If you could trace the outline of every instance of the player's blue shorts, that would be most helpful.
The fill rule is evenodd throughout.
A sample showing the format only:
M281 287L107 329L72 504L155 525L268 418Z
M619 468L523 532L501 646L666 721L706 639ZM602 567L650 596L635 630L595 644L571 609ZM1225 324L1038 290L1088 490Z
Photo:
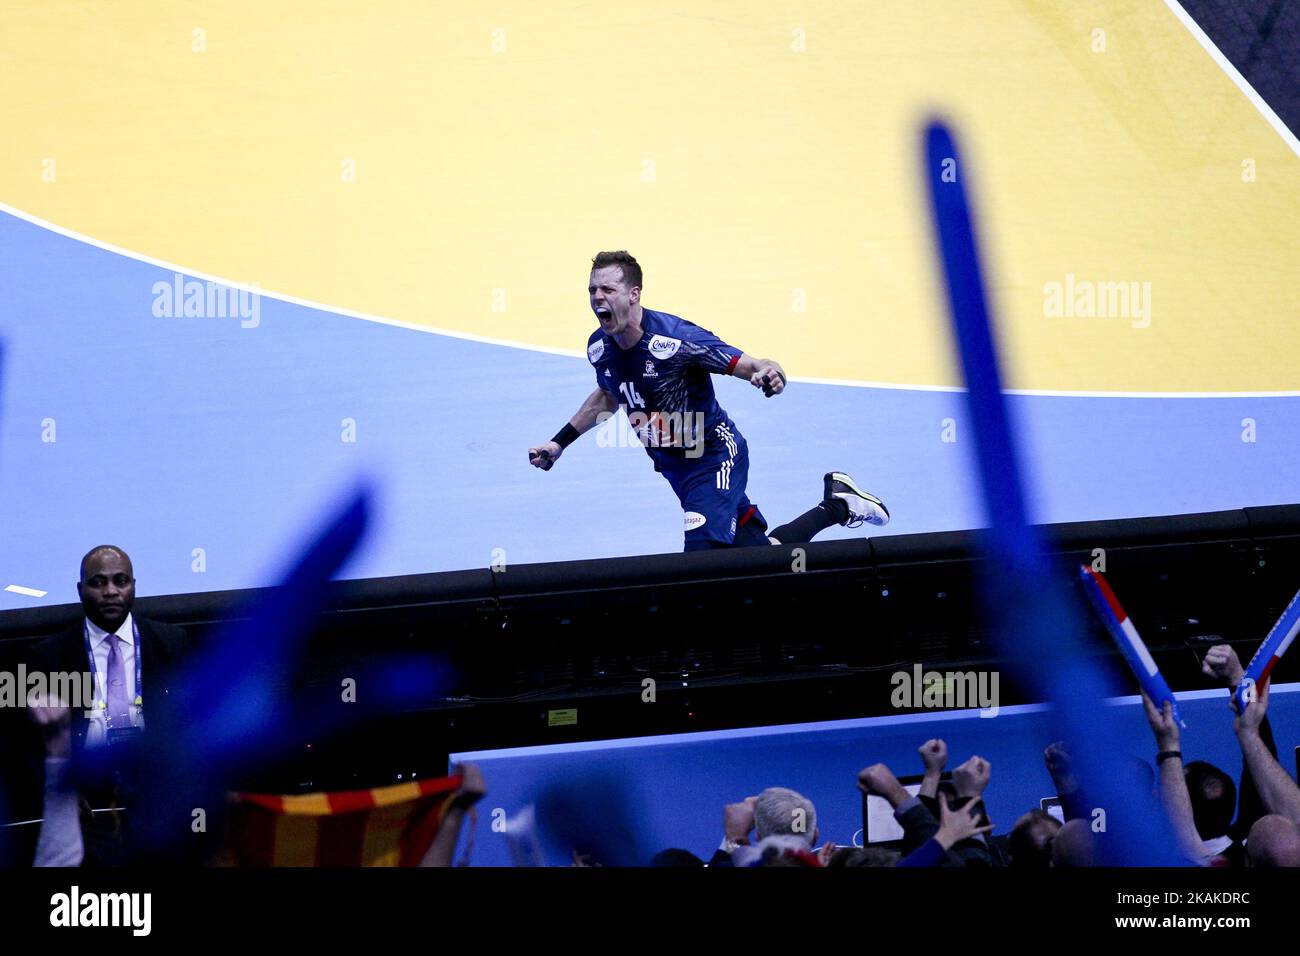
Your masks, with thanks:
M680 466L661 469L682 504L685 526L685 551L733 546L769 545L766 520L756 506L751 503L746 494L749 461L747 445L743 436L736 435L720 452L697 459L685 459Z

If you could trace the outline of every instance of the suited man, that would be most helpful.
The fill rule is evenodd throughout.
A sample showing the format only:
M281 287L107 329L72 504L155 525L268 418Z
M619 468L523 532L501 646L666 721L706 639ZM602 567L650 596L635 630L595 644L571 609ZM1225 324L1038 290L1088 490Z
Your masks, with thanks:
M77 588L85 616L65 630L38 643L31 652L32 668L49 673L92 673L94 700L89 710L55 706L35 709L32 718L44 730L48 802L51 774L65 768L57 761L75 759L82 750L128 741L131 736L145 732L147 713L157 718L172 710L172 676L191 646L183 628L137 617L132 612L136 584L130 559L122 549L107 544L90 550L82 560ZM120 806L129 801L131 782L109 775L78 782L86 863L108 865L126 862L121 823L114 814L89 814L89 807Z

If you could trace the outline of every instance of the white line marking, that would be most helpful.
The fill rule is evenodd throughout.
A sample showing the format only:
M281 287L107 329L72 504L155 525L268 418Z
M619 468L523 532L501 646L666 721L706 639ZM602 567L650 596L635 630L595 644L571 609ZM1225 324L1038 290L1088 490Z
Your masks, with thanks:
M1172 398L1288 398L1300 397L1300 391L1203 392L1160 392L1002 389L1004 395L1058 397L1165 399ZM894 383L791 376L790 381L803 383L865 388L930 392L965 393L967 389L961 386L915 385Z
M5 591L32 597L43 597L49 593L44 590L35 589L13 584L9 584L4 589Z
M340 308L251 286L247 284L205 273L108 243L42 219L1 202L0 211L49 231L120 256L200 280L216 283L263 297L314 310L419 332L435 334L458 339L586 360L585 350L561 349L487 337L402 321L359 311ZM1052 397L1117 398L1245 398L1300 397L1300 391L1250 392L1151 392L1008 389L1003 394ZM852 387L927 392L966 392L962 386L927 385L791 376L788 382Z
M585 357L585 350L567 350L515 342L406 322L363 312L345 309L252 286L245 283L212 275L98 240L27 213L1 202L0 211L60 235L121 256L204 281L215 283L267 298L319 311L407 329L488 344L506 346L569 357Z
M1265 119L1283 139L1296 155L1300 157L1300 140L1282 121L1268 104L1239 72L1227 57L1223 54L1195 20L1186 11L1178 0L1164 0L1167 6L1192 34Z

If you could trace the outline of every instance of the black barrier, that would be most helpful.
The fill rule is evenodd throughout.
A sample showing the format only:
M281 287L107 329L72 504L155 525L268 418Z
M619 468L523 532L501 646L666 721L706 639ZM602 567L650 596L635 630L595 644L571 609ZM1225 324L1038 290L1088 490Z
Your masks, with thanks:
M428 773L448 751L891 714L889 675L916 664L945 669L1000 666L975 612L977 530L706 552L525 565L333 583L306 660L284 683L301 694L337 695L340 682L364 673L376 659L397 655L440 671L423 705L359 730L354 741L316 741L285 781L375 786L413 769ZM1104 570L1169 681L1178 690L1209 686L1198 666L1205 649L1219 640L1234 643L1245 661L1300 584L1300 505L1287 505L1202 514L1065 524L1044 527L1068 590L1079 562ZM199 644L210 639L264 595L257 589L139 598L136 614L185 626ZM79 604L0 612L0 669L13 669L37 639L79 618ZM1117 694L1131 692L1131 680L1105 634L1098 627L1092 636L1098 653L1109 661ZM1002 705L1032 702L1004 675ZM1300 663L1287 659L1277 679L1294 679ZM411 766L411 740L421 740L422 765ZM641 706L648 686L654 686L658 707ZM375 695L362 693L357 711L369 713Z
M417 613L425 608L478 611L510 599L706 583L724 580L786 577L795 572L792 551L803 551L802 570L814 572L874 572L893 565L973 561L979 530L891 536L757 548L548 563L333 582L328 617L371 612ZM1300 505L1281 505L1196 514L1069 523L1043 526L1045 536L1061 554L1088 553L1097 547L1110 550L1233 544L1242 546L1300 537ZM239 618L241 608L260 599L261 588L138 598L135 610L143 616L176 624L205 628ZM71 603L36 608L0 611L0 642L35 638L59 630L81 617L80 605Z

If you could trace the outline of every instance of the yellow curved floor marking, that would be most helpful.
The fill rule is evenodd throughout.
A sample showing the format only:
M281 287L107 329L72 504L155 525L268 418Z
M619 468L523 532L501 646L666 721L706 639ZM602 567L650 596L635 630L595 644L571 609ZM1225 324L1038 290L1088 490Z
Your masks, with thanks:
M107 243L305 300L479 336L572 352L595 326L584 303L587 262L598 248L631 248L646 268L645 303L686 316L800 377L945 386L956 383L918 168L918 120L935 107L956 122L983 227L993 293L1010 358L1007 384L1024 389L1148 392L1294 390L1300 327L1294 320L1300 226L1300 161L1164 4L909 0L871 5L592 4L500 2L483 11L446 3L82 3L7 10L0 40L0 98L10 146L0 157L0 202ZM1136 282L1126 315L1080 316L1089 293L1116 310Z

